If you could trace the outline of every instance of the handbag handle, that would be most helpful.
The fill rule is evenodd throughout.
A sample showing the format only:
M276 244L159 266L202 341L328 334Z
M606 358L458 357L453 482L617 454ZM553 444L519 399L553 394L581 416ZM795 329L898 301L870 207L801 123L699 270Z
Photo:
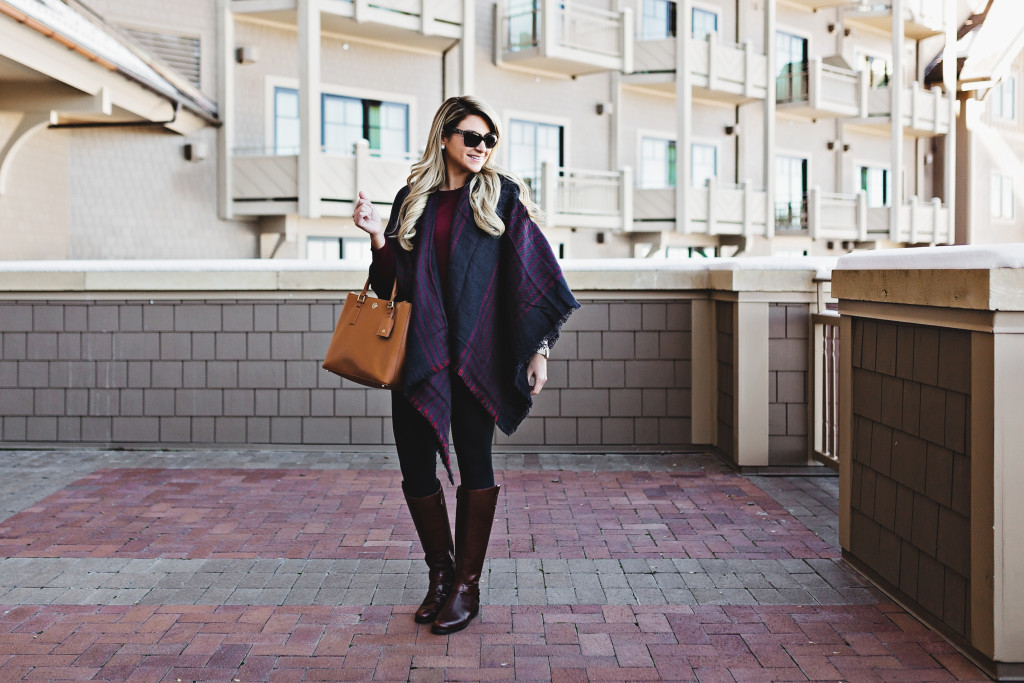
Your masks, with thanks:
M357 300L360 304L364 303L367 297L367 293L370 286L370 279L368 277L360 294L357 298ZM396 278L393 285L393 289L389 300L388 307L389 309L393 309L395 304L395 300L397 296L397 278Z

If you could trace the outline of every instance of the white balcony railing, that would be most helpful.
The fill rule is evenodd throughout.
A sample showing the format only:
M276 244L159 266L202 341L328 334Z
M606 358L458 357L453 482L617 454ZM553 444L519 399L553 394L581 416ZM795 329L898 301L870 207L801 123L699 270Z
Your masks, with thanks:
M692 85L706 98L737 102L763 99L766 93L766 57L762 54L755 52L749 43L735 44L719 40L718 34L712 33L706 40L690 38L687 42ZM631 81L640 84L650 81L652 75L663 74L673 81L676 68L676 38L637 41L634 58L634 70L636 74Z
M934 0L902 0L904 31L905 36L912 39L919 40L942 33L945 25L944 7L945 3ZM848 7L844 20L848 24L855 27L863 26L876 31L892 33L892 2L884 0L861 0L856 3L847 3Z
M633 217L632 202L632 171L628 167L618 171L595 171L563 168L546 161L542 166L541 179L540 205L547 217L547 224L551 227L570 227L595 228L624 231L630 229Z
M816 459L838 470L839 451L839 356L840 352L839 315L834 311L823 311L812 315L812 349L813 397L813 452Z
M317 157L317 186L322 215L348 215L359 191L363 191L376 203L388 206L397 192L406 182L411 160L405 156L398 158L382 158L372 151L364 139L354 145L352 154L323 153ZM239 215L278 215L295 212L299 194L299 157L295 155L265 155L237 156L232 157L232 196L235 213Z
M464 19L464 0L326 0L320 3L322 29L389 43L397 43L436 50L449 46L452 40L461 38ZM233 13L270 20L276 23L297 23L296 0L232 0L230 4Z
M795 63L786 66L776 80L776 97L779 110L816 118L866 116L866 104L863 98L865 73L827 64L818 58L804 64Z
M688 188L687 193L690 226L687 232L705 233L715 235L766 235L766 195L764 191L754 190L748 182L737 186L720 183L712 177L705 187Z
M692 234L766 236L766 195L764 191L754 189L750 183L735 185L720 183L715 179L710 179L704 187L687 188L686 196L689 225L676 228L680 232ZM661 188L653 189L641 188L634 190L634 218L642 224L677 223L675 200L676 188Z
M868 207L866 192L847 194L823 192L817 188L811 188L808 199L808 224L810 236L814 239L867 242L889 240L911 244L951 244L954 238L947 208L936 198L924 203L916 197L909 198L899 210L899 226L894 230L892 226L892 209L888 207Z
M510 9L508 0L502 0L494 6L495 64L544 73L553 73L572 76L609 70L630 73L633 68L633 18L631 8L616 12L593 7L564 3L553 0L542 0L531 7Z
M950 117L951 107L950 99L938 86L928 90L924 89L916 82L902 90L903 125L907 132L930 136L948 134L950 130ZM868 89L865 96L868 119L881 119L886 120L891 116L892 104L892 94L891 87Z

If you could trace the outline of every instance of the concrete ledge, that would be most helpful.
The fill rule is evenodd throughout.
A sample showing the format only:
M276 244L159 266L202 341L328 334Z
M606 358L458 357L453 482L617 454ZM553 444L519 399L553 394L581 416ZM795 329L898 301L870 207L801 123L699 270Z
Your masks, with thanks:
M53 293L178 292L182 293L295 292L341 292L361 289L366 279L366 267L335 263L298 260L238 260L101 261L44 261L0 262L0 294ZM815 292L816 280L828 279L834 259L798 259L710 259L692 262L649 261L632 259L566 260L562 266L570 286L577 291L689 291L714 290L754 292Z
M851 254L840 258L833 273L832 293L838 299L848 301L862 301L948 308L999 311L1024 311L1024 245L1009 244L994 246L938 247L882 252Z

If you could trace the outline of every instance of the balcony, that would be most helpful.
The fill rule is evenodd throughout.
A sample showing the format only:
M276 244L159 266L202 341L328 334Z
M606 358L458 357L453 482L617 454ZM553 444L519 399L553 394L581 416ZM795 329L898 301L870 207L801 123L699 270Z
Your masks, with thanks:
M732 185L720 183L714 179L710 179L705 187L695 187L687 188L688 225L676 228L676 188L638 189L633 191L634 218L639 224L636 229L644 228L679 232L686 234L762 236L766 236L766 195L764 191L755 190L748 184Z
M784 71L776 79L777 112L810 119L861 117L865 116L866 108L863 96L865 74L860 72L826 63L820 59L815 59L802 66L795 63L786 66Z
M359 189L366 192L370 199L383 207L389 206L398 190L404 186L412 159L381 158L373 155L365 140L355 144L353 155L325 154L318 157L319 171L317 175L319 185L320 216L350 216ZM232 197L234 214L240 216L277 216L298 213L299 179L299 155L236 155L232 159Z
M938 86L926 91L916 82L910 86L904 88L902 93L903 127L905 135L915 137L929 137L948 134L950 130L951 101ZM888 135L891 129L892 87L867 89L866 96L867 114L866 118L846 120L844 124Z
M632 171L628 168L617 171L601 171L569 169L545 162L542 166L541 187L537 197L539 205L546 215L548 227L592 228L619 231L629 230L632 224Z
M716 34L711 34L708 40L691 39L687 41L688 58L691 66L691 80L694 96L700 99L740 104L765 98L766 92L766 57L754 52L749 43L740 45L721 41ZM676 37L657 40L637 41L635 48L634 74L626 77L624 81L633 87L662 92L676 92Z
M322 31L351 35L382 42L440 51L450 46L453 40L462 39L463 33L464 1L460 0L327 0L320 3ZM233 13L292 26L297 26L297 7L300 0L232 0L231 9Z
M806 10L813 11L824 9L833 8L848 4L850 0L780 0L779 4L783 4Z
M892 212L890 207L868 207L866 193L846 194L823 192L816 188L811 188L808 198L808 228L812 239L866 242L894 241L909 244L950 244L955 240L947 208L936 197L928 202L923 202L913 196L900 208L900 226L894 234L891 228Z
M904 32L906 39L919 40L944 33L945 25L943 14L944 3L933 0L902 0L904 11ZM862 0L859 4L848 10L844 16L844 21L848 26L864 28L876 32L880 31L892 35L892 2L881 2L877 0Z
M532 9L509 9L508 0L504 0L494 5L494 61L496 65L540 74L568 77L608 71L632 72L633 66L633 18L631 9L614 12L586 6L563 4L554 0L543 0Z

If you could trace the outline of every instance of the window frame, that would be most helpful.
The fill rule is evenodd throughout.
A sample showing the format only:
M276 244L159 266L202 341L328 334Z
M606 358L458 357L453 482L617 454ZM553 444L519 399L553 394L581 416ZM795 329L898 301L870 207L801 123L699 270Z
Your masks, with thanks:
M323 83L320 90L321 124L320 146L323 147L324 131L323 107L325 94L356 99L376 101L406 105L408 109L407 154L409 158L415 158L418 149L417 126L418 117L417 100L414 96L395 92L346 87L334 84ZM297 92L299 88L299 79L269 76L265 80L265 110L266 114L264 126L264 148L268 154L275 154L276 146L276 123L275 94L278 88L290 89Z
M675 145L677 156L679 151L677 137L674 132L640 129L637 133L636 155L638 172L635 179L637 189L669 189L677 186L678 178L673 178L674 173L670 169L666 169L666 179L673 183L665 186L650 186L645 184L644 171L644 162L643 149L645 140L662 141Z
M805 165L803 184L803 195L801 199L801 224L796 228L789 226L781 228L782 231L794 232L808 229L809 225L803 219L807 218L804 205L809 199L810 184L809 179L813 177L812 156L795 149L777 149L774 154L773 165L776 171L776 178L778 169L777 164L780 158L803 161ZM779 184L775 183L775 197L770 198L773 208L773 216L776 216L775 223L775 229L780 231L776 212L778 203L777 199Z
M775 83L776 101L782 103L799 102L804 100L808 97L809 62L815 53L811 34L788 25L777 25L775 31L776 68ZM778 54L779 39L780 35L792 37L803 41L805 48L804 66L806 75L801 82L802 88L801 96L799 99L792 96L788 99L780 99L778 95L778 87L779 79L785 75L792 78L794 74L784 74L780 71L785 65L779 65Z
M710 139L696 139L691 141L691 148L689 157L690 171L690 186L696 188L706 188L706 179L704 184L700 185L695 184L696 178L694 162L695 158L694 151L697 146L713 149L714 155L714 175L710 177L719 180L719 168L720 146L718 143Z
M1013 221L1016 213L1015 198L1013 189L1015 177L997 171L993 171L990 178L990 201L989 212L992 219L998 221ZM995 205L998 194L998 209Z
M694 33L696 13L699 12L714 16L715 22L715 28L713 32L716 35L720 35L720 28L721 14L716 6L711 5L695 4L691 5L690 37L697 40L707 40L707 35L698 38Z
M863 179L864 171L881 171L883 174L883 203L879 205L871 204L871 195L867 194L867 208L891 208L893 197L893 181L891 168L887 165L868 162L858 162L855 167L857 172L857 191L863 190L868 193L867 189L863 187Z
M561 127L561 148L560 153L561 159L560 166L564 168L571 168L570 149L571 119L566 117L560 117L519 110L506 110L503 115L502 122L502 138L497 148L500 153L497 161L505 168L514 171L510 159L512 147L512 122L516 121ZM538 191L532 198L536 201L540 195Z

